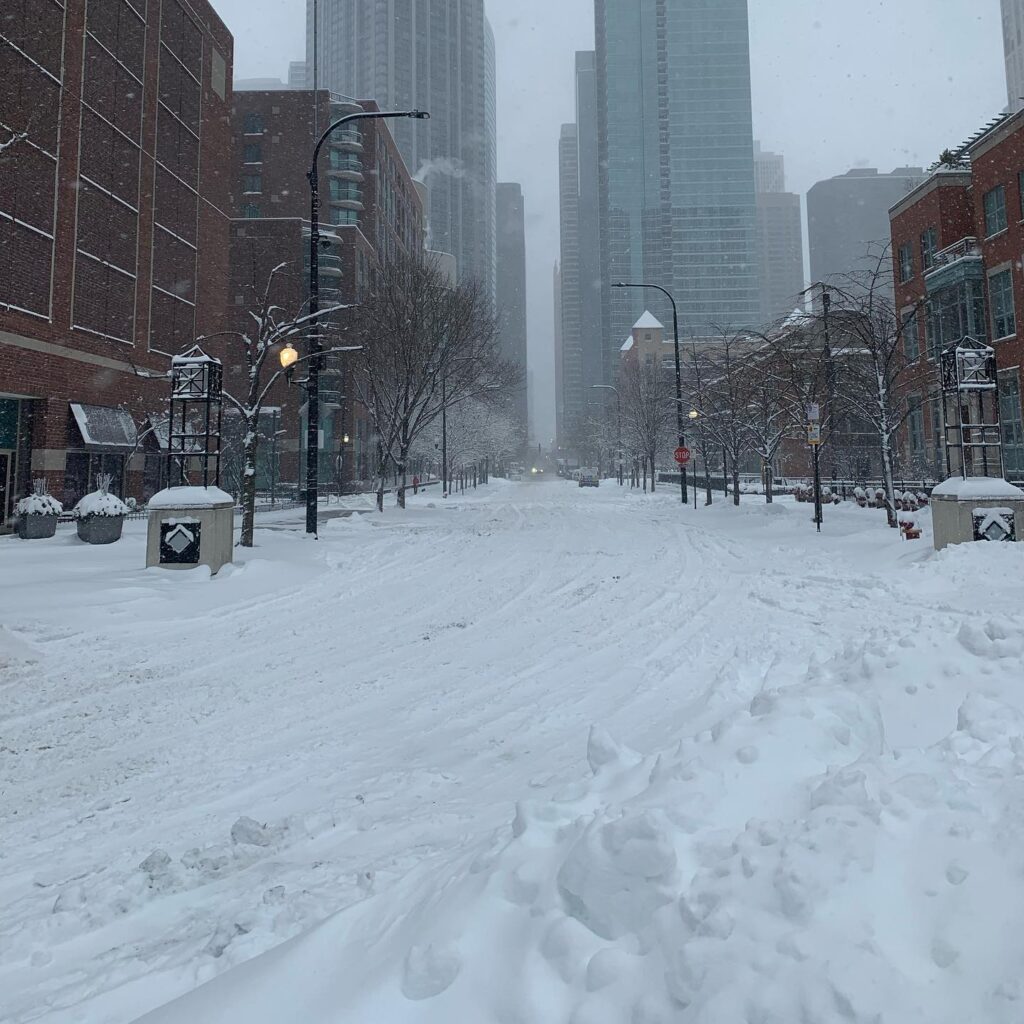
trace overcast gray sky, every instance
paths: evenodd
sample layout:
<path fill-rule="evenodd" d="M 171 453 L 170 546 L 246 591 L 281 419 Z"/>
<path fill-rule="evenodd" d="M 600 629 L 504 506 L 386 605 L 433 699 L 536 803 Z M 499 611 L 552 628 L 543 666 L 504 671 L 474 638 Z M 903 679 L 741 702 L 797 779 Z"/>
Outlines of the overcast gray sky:
<path fill-rule="evenodd" d="M 789 190 L 805 193 L 814 182 L 858 165 L 891 170 L 893 166 L 930 164 L 947 145 L 954 146 L 1002 109 L 1006 101 L 998 0 L 749 0 L 750 8 L 755 135 L 765 147 L 785 154 Z M 539 409 L 547 435 L 553 428 L 553 340 L 552 267 L 558 256 L 557 141 L 560 125 L 573 119 L 573 52 L 593 46 L 593 0 L 485 0 L 497 39 L 499 179 L 520 182 L 526 194 L 531 366 L 537 378 Z M 305 0 L 211 0 L 235 36 L 235 77 L 286 76 L 288 60 L 304 58 Z"/>

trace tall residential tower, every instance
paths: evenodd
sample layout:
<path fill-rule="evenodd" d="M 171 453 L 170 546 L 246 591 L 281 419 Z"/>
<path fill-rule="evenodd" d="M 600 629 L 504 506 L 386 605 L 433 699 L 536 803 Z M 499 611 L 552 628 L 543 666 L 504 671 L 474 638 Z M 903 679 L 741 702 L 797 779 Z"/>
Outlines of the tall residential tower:
<path fill-rule="evenodd" d="M 765 327 L 792 312 L 802 301 L 801 292 L 804 286 L 801 196 L 785 191 L 784 156 L 763 150 L 755 141 L 755 171 L 758 251 L 760 263 L 761 325 Z"/>
<path fill-rule="evenodd" d="M 681 334 L 704 336 L 721 329 L 739 329 L 757 324 L 760 310 L 758 279 L 747 0 L 595 0 L 599 103 L 603 281 L 606 286 L 618 280 L 646 281 L 670 288 L 679 304 Z M 638 316 L 649 305 L 664 323 L 671 324 L 671 310 L 650 293 L 606 288 L 604 337 L 607 367 Z"/>
<path fill-rule="evenodd" d="M 432 115 L 429 121 L 396 120 L 389 123 L 408 169 L 428 185 L 429 248 L 454 254 L 461 277 L 478 279 L 493 299 L 495 292 L 496 110 L 494 37 L 480 0 L 307 0 L 307 81 L 312 84 L 315 55 L 318 87 L 359 99 L 374 99 L 382 109 L 425 109 Z"/>
<path fill-rule="evenodd" d="M 499 183 L 497 187 L 497 300 L 502 356 L 520 367 L 522 375 L 521 389 L 514 395 L 513 406 L 516 418 L 525 430 L 528 424 L 527 359 L 527 295 L 524 198 L 519 183 Z"/>
<path fill-rule="evenodd" d="M 596 54 L 591 50 L 575 54 L 576 122 L 563 126 L 559 146 L 559 180 L 561 237 L 560 266 L 561 352 L 557 375 L 560 380 L 558 437 L 562 440 L 570 439 L 584 429 L 589 404 L 595 399 L 590 386 L 608 381 L 603 335 L 600 245 L 600 202 L 598 140 L 598 107 Z"/>

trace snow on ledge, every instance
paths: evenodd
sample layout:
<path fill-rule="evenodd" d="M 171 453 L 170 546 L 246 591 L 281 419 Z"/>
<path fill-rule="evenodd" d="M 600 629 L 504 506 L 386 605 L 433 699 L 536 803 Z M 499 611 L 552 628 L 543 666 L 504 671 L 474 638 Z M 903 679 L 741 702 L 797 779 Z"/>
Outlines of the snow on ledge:
<path fill-rule="evenodd" d="M 951 498 L 962 500 L 991 499 L 1009 499 L 1024 500 L 1024 490 L 1000 478 L 977 477 L 965 480 L 958 477 L 951 477 L 933 489 L 932 497 Z"/>
<path fill-rule="evenodd" d="M 147 503 L 148 510 L 156 510 L 207 507 L 229 505 L 234 506 L 234 500 L 232 496 L 218 487 L 181 486 L 164 489 L 153 496 Z"/>

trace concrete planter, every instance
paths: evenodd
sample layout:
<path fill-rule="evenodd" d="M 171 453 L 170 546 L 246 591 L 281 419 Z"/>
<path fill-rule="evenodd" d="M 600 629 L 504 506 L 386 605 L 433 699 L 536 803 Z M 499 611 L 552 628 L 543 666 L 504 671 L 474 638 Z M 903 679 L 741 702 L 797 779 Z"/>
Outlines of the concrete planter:
<path fill-rule="evenodd" d="M 17 534 L 23 540 L 52 538 L 55 534 L 59 516 L 51 515 L 21 514 L 17 518 Z"/>
<path fill-rule="evenodd" d="M 121 538 L 124 516 L 110 516 L 94 515 L 78 518 L 77 523 L 77 531 L 79 539 L 91 544 L 107 544 L 116 542 Z"/>

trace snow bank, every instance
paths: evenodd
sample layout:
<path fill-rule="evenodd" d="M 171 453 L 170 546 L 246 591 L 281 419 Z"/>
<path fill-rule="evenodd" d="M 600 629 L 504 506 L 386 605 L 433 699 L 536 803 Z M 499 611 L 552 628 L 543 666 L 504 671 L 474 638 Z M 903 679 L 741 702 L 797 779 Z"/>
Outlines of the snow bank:
<path fill-rule="evenodd" d="M 1020 1024 L 1024 994 L 1024 946 L 1018 930 L 1024 906 L 1018 855 L 1024 844 L 1024 716 L 987 698 L 969 697 L 961 706 L 955 730 L 932 748 L 898 756 L 886 749 L 878 706 L 871 696 L 834 684 L 804 684 L 765 693 L 659 757 L 640 757 L 595 729 L 587 747 L 593 777 L 551 798 L 519 803 L 511 827 L 461 862 L 425 865 L 393 888 L 330 918 L 316 928 L 142 1019 L 149 1024 L 211 1024 L 228 1020 L 267 1024 L 300 1019 L 305 1024 L 446 1024 L 468 1022 L 511 1024 L 788 1024 L 799 1020 L 819 1024 L 942 1024 L 978 1019 L 990 1024 Z"/>
<path fill-rule="evenodd" d="M 115 517 L 127 515 L 130 511 L 129 507 L 117 496 L 106 492 L 94 491 L 84 496 L 77 504 L 74 509 L 74 514 L 79 518 L 85 518 L 90 516 Z"/>
<path fill-rule="evenodd" d="M 234 506 L 234 500 L 232 496 L 218 487 L 189 487 L 184 486 L 163 489 L 147 501 L 147 510 L 162 510 L 166 509 L 206 507 L 228 504 Z"/>
<path fill-rule="evenodd" d="M 951 477 L 934 488 L 932 496 L 958 498 L 962 500 L 979 499 L 1000 499 L 1004 498 L 1024 500 L 1024 491 L 1001 478 L 977 477 L 965 480 L 959 477 Z"/>

